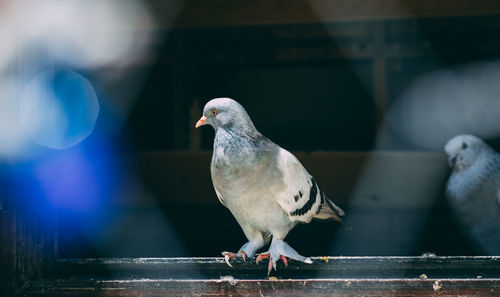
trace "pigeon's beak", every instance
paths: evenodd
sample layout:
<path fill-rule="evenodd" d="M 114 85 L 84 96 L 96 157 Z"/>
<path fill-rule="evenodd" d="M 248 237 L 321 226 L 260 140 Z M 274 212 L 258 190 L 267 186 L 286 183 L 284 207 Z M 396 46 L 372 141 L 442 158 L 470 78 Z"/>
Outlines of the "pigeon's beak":
<path fill-rule="evenodd" d="M 207 119 L 207 117 L 206 116 L 202 116 L 197 123 L 196 122 L 195 128 L 197 128 L 205 124 L 205 122 Z"/>
<path fill-rule="evenodd" d="M 457 156 L 455 155 L 450 155 L 448 159 L 448 163 L 450 167 L 450 168 L 454 168 L 456 164 Z"/>

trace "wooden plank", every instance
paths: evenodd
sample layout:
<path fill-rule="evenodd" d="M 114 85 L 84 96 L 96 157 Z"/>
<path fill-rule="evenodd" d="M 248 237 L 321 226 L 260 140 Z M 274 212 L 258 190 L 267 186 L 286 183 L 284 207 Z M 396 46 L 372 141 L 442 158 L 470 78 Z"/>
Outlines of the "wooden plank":
<path fill-rule="evenodd" d="M 55 259 L 56 247 L 56 224 L 55 211 L 52 207 L 38 203 L 34 203 L 35 207 L 31 207 L 32 203 L 15 195 L 9 191 L 8 195 L 12 202 L 9 208 L 4 210 L 0 210 L 0 233 L 1 237 L 0 252 L 1 269 L 0 287 L 1 296 L 15 296 L 19 289 L 23 287 L 26 282 L 35 278 L 45 271 L 49 264 Z"/>
<path fill-rule="evenodd" d="M 151 9 L 156 15 L 162 29 L 177 28 L 250 26 L 265 25 L 311 23 L 322 23 L 347 21 L 433 17 L 472 15 L 488 15 L 500 13 L 500 2 L 496 0 L 479 0 L 475 1 L 457 0 L 365 0 L 270 0 L 249 1 L 215 0 L 210 1 L 196 0 L 184 1 L 180 0 L 172 1 L 150 0 Z"/>
<path fill-rule="evenodd" d="M 450 56 L 476 55 L 485 54 L 495 56 L 498 51 L 499 43 L 495 37 L 500 23 L 498 14 L 486 16 L 476 16 L 445 18 L 431 18 L 414 20 L 400 19 L 317 24 L 295 24 L 252 27 L 237 27 L 201 28 L 173 30 L 169 33 L 163 52 L 157 57 L 162 63 L 173 65 L 180 63 L 185 67 L 197 59 L 202 59 L 204 63 L 219 65 L 255 65 L 283 63 L 297 61 L 333 61 L 347 58 L 356 59 L 372 59 L 382 51 L 386 58 L 421 57 L 434 57 L 436 52 Z M 380 24 L 384 28 L 385 48 L 377 48 L 374 28 Z"/>
<path fill-rule="evenodd" d="M 372 278 L 391 279 L 418 279 L 423 273 L 429 278 L 469 278 L 476 279 L 479 275 L 481 279 L 492 278 L 500 278 L 500 258 L 492 256 L 455 256 L 451 257 L 435 256 L 422 256 L 420 257 L 312 257 L 313 263 L 309 264 L 290 260 L 288 268 L 284 266 L 280 260 L 277 271 L 273 271 L 273 275 L 281 279 L 300 279 L 321 278 L 332 279 L 345 278 L 349 279 L 356 278 L 368 279 Z M 55 274 L 78 278 L 93 276 L 96 280 L 111 277 L 127 279 L 141 278 L 164 278 L 184 280 L 189 279 L 211 279 L 223 276 L 230 276 L 236 279 L 259 279 L 266 278 L 267 266 L 267 260 L 259 265 L 255 263 L 255 257 L 247 260 L 232 260 L 233 267 L 228 267 L 223 258 L 203 257 L 189 258 L 98 258 L 76 259 L 56 259 Z"/>
<path fill-rule="evenodd" d="M 15 281 L 15 276 L 16 268 L 15 264 L 16 254 L 16 241 L 15 236 L 16 232 L 15 219 L 12 211 L 3 208 L 0 212 L 0 283 L 0 294 L 8 295 L 12 293 L 13 288 L 13 284 Z"/>
<path fill-rule="evenodd" d="M 25 297 L 46 296 L 54 297 L 59 296 L 498 296 L 500 289 L 500 279 L 488 280 L 436 280 L 432 279 L 422 280 L 380 280 L 376 279 L 312 280 L 295 281 L 291 280 L 246 280 L 242 281 L 230 280 L 194 280 L 190 281 L 174 280 L 152 280 L 119 280 L 97 281 L 94 286 L 81 286 L 77 283 L 73 282 L 66 283 L 62 282 L 57 286 L 52 286 L 48 283 L 38 291 L 32 291 L 25 293 Z"/>
<path fill-rule="evenodd" d="M 231 295 L 236 296 L 344 296 L 348 295 L 381 296 L 462 296 L 471 294 L 475 296 L 494 296 L 500 294 L 500 268 L 498 257 L 327 257 L 313 259 L 314 263 L 310 265 L 291 261 L 288 267 L 279 266 L 277 272 L 273 272 L 275 278 L 267 279 L 266 272 L 266 263 L 257 266 L 253 261 L 233 261 L 233 268 L 228 267 L 222 258 L 143 258 L 121 259 L 61 259 L 57 261 L 56 270 L 53 274 L 36 281 L 24 292 L 24 296 L 190 296 L 194 295 L 213 296 Z"/>

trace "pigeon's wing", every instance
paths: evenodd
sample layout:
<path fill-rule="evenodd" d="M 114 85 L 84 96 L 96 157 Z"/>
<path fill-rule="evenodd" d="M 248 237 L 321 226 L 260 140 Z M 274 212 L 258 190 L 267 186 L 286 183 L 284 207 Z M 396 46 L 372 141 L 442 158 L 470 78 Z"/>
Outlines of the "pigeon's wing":
<path fill-rule="evenodd" d="M 216 188 L 214 187 L 216 194 L 219 200 L 223 206 L 227 207 L 224 201 L 222 196 Z"/>
<path fill-rule="evenodd" d="M 281 207 L 289 216 L 292 221 L 303 222 L 310 222 L 312 218 L 325 219 L 331 219 L 341 221 L 340 216 L 345 215 L 341 209 L 328 199 L 314 179 L 304 168 L 294 155 L 283 149 L 279 149 L 278 168 L 282 173 L 285 186 L 278 196 L 278 203 Z"/>

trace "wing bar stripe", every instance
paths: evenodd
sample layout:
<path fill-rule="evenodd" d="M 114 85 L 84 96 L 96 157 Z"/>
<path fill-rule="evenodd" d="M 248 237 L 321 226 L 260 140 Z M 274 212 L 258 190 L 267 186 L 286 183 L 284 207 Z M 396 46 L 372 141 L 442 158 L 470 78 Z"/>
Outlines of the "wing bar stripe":
<path fill-rule="evenodd" d="M 309 199 L 301 208 L 296 210 L 289 215 L 294 216 L 301 216 L 310 211 L 315 202 L 316 202 L 317 196 L 318 187 L 314 179 L 315 178 L 311 178 L 312 185 L 310 191 Z"/>

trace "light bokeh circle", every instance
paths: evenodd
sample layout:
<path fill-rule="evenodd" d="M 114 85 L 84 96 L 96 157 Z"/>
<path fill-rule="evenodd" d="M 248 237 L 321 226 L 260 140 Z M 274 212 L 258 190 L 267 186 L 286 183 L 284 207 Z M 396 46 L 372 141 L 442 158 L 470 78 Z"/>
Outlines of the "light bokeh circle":
<path fill-rule="evenodd" d="M 89 80 L 73 71 L 67 70 L 52 70 L 40 73 L 27 85 L 21 97 L 20 108 L 21 122 L 28 135 L 37 143 L 50 148 L 63 149 L 76 145 L 92 133 L 99 113 L 99 102 L 93 87 Z"/>

